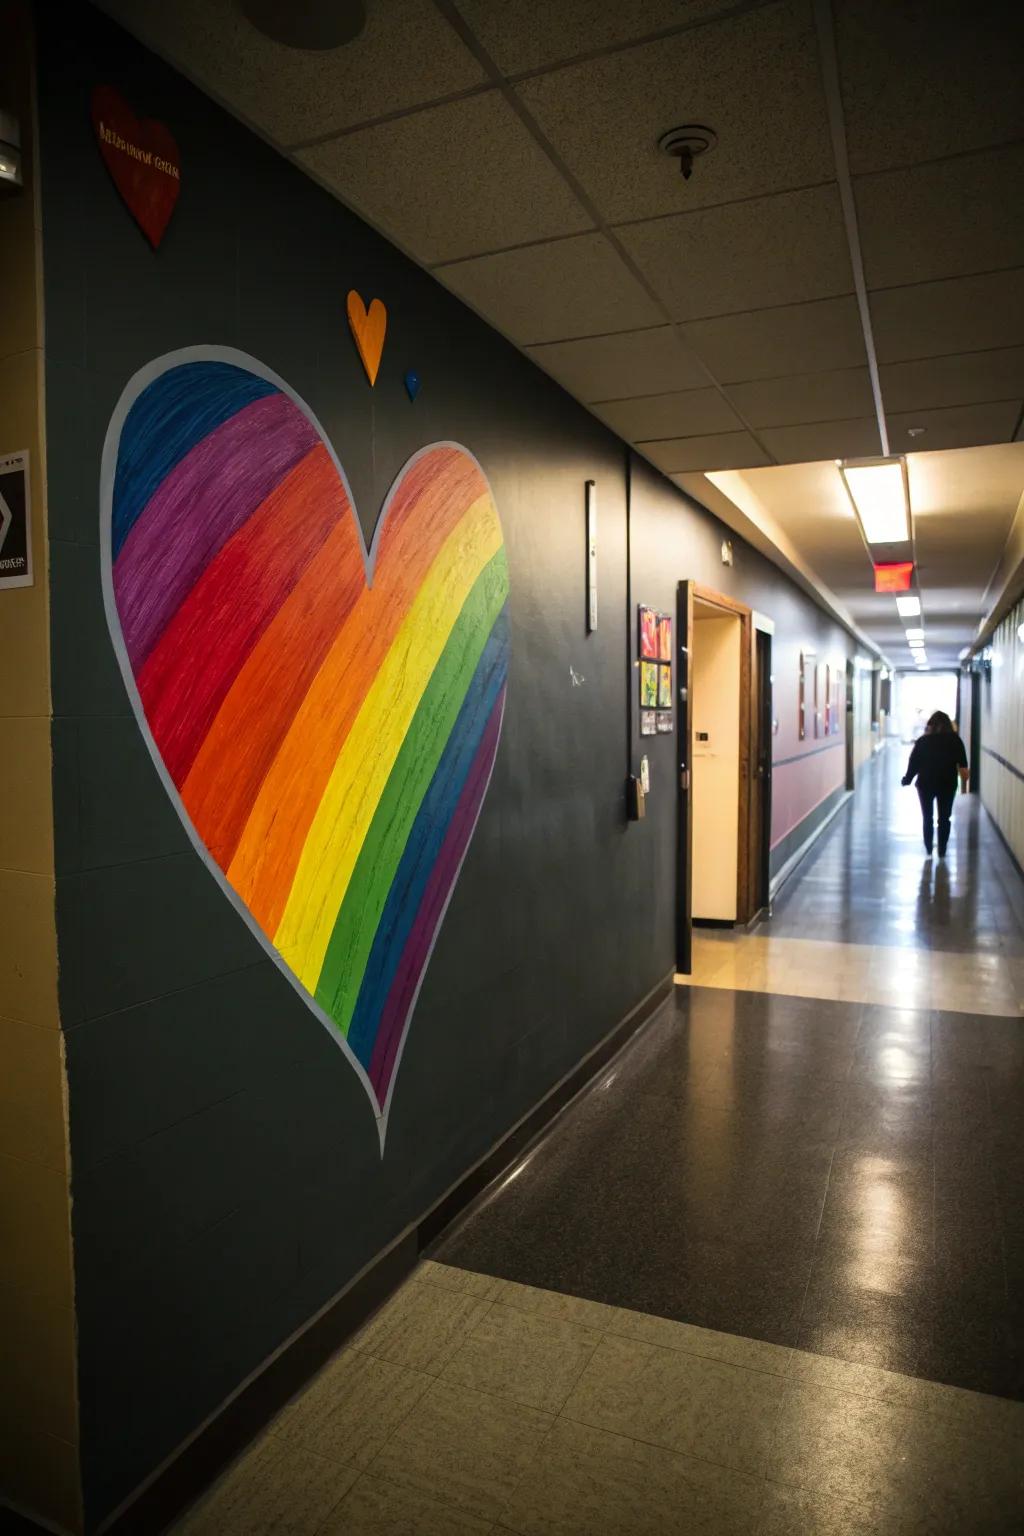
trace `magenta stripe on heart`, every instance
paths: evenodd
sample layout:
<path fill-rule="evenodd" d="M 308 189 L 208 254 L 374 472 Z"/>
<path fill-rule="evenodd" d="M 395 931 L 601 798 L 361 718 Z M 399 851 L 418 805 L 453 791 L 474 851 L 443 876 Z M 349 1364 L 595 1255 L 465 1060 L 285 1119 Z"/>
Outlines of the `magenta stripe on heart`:
<path fill-rule="evenodd" d="M 201 441 L 176 466 L 153 495 L 125 541 L 112 572 L 121 630 L 133 669 L 138 672 L 158 637 L 213 556 L 248 518 L 294 464 L 320 441 L 313 425 L 285 394 L 274 393 L 250 403 Z"/>
<path fill-rule="evenodd" d="M 503 687 L 495 704 L 421 901 L 419 910 L 405 946 L 382 1015 L 369 1069 L 370 1078 L 381 1097 L 386 1091 L 415 989 L 420 979 L 446 902 L 452 892 L 459 867 L 471 837 L 487 787 L 500 733 L 505 691 Z"/>

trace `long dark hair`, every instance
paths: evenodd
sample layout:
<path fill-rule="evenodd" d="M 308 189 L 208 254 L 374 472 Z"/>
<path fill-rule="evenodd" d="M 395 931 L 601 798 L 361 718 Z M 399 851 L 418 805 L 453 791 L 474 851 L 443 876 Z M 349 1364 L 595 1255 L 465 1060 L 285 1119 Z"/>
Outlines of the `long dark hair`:
<path fill-rule="evenodd" d="M 942 711 L 935 711 L 926 723 L 926 734 L 952 733 L 955 729 L 949 715 Z"/>

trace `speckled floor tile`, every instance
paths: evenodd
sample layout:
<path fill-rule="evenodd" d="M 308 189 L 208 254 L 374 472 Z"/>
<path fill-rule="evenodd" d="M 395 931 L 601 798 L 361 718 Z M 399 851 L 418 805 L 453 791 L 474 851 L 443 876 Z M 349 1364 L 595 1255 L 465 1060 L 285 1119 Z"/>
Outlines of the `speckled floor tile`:
<path fill-rule="evenodd" d="M 274 1435 L 325 1457 L 364 1468 L 375 1457 L 388 1437 L 431 1385 L 432 1377 L 362 1352 L 345 1350 L 334 1357 L 301 1396 L 288 1405 L 270 1426 Z"/>
<path fill-rule="evenodd" d="M 358 1470 L 318 1456 L 273 1437 L 263 1437 L 228 1472 L 175 1529 L 177 1536 L 272 1536 L 314 1536 L 357 1478 Z"/>
<path fill-rule="evenodd" d="M 928 1516 L 935 1532 L 1012 1533 L 1024 1527 L 1024 1462 L 1020 1444 L 942 1417 L 838 1391 L 794 1386 L 789 1389 L 779 1415 L 768 1468 L 768 1480 L 892 1513 L 894 1525 L 910 1513 L 919 1519 Z"/>
<path fill-rule="evenodd" d="M 527 1406 L 558 1413 L 596 1350 L 602 1335 L 579 1324 L 526 1313 L 495 1302 L 442 1372 L 442 1380 L 512 1399 Z"/>
<path fill-rule="evenodd" d="M 436 1381 L 380 1452 L 370 1469 L 374 1474 L 407 1489 L 422 1491 L 432 1498 L 491 1521 L 498 1517 L 554 1421 L 553 1416 L 494 1396 Z"/>
<path fill-rule="evenodd" d="M 762 1480 L 582 1424 L 560 1419 L 532 1462 L 499 1520 L 499 1528 L 529 1536 L 678 1536 L 754 1536 L 765 1487 Z"/>
<path fill-rule="evenodd" d="M 939 1530 L 931 1516 L 908 1508 L 898 1511 L 884 1505 L 873 1507 L 768 1482 L 765 1486 L 761 1523 L 756 1536 L 936 1536 Z"/>
<path fill-rule="evenodd" d="M 971 1391 L 919 1378 L 801 1351 L 793 1350 L 789 1373 L 790 1380 L 803 1387 L 835 1390 L 951 1420 L 984 1433 L 1017 1439 L 1024 1458 L 1024 1403 L 998 1396 Z"/>
<path fill-rule="evenodd" d="M 420 1264 L 416 1273 L 417 1277 L 442 1288 L 487 1300 L 496 1300 L 505 1282 L 497 1278 L 426 1259 Z"/>
<path fill-rule="evenodd" d="M 571 1322 L 599 1330 L 608 1329 L 615 1316 L 617 1309 L 604 1303 L 510 1280 L 502 1280 L 495 1299 L 505 1305 L 521 1311 L 560 1321 Z"/>
<path fill-rule="evenodd" d="M 328 1518 L 316 1536 L 484 1536 L 493 1530 L 492 1523 L 429 1497 L 421 1491 L 403 1488 L 370 1474 L 363 1474 Z"/>
<path fill-rule="evenodd" d="M 418 1275 L 398 1292 L 351 1342 L 351 1349 L 369 1353 L 389 1362 L 437 1376 L 474 1327 L 486 1314 L 491 1303 L 476 1296 L 425 1282 Z"/>
<path fill-rule="evenodd" d="M 792 1352 L 788 1348 L 713 1330 L 696 1327 L 669 1319 L 616 1307 L 613 1318 L 606 1324 L 606 1331 L 623 1337 L 746 1368 L 781 1376 L 788 1372 Z"/>
<path fill-rule="evenodd" d="M 763 1475 L 773 1429 L 785 1388 L 782 1378 L 619 1337 L 606 1335 L 566 1404 L 565 1417 L 755 1475 Z"/>

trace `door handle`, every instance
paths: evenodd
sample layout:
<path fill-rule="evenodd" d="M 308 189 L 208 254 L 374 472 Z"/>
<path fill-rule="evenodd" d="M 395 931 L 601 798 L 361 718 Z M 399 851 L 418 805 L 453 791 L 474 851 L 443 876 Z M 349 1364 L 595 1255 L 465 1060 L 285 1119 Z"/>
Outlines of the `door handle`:
<path fill-rule="evenodd" d="M 680 789 L 684 791 L 688 791 L 690 787 L 690 769 L 684 765 L 680 770 Z"/>

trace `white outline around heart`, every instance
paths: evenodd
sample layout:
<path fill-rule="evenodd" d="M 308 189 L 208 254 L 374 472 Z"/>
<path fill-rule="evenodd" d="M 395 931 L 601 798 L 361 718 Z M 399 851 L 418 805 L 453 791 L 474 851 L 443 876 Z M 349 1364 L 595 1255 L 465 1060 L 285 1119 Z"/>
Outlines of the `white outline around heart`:
<path fill-rule="evenodd" d="M 197 854 L 259 943 L 342 1051 L 366 1091 L 377 1125 L 381 1155 L 383 1159 L 388 1119 L 406 1043 L 423 981 L 486 801 L 500 743 L 507 700 L 507 682 L 493 758 L 473 826 L 443 904 L 403 1025 L 401 1038 L 384 1105 L 379 1107 L 370 1079 L 333 1020 L 297 978 L 215 862 L 186 811 L 177 786 L 168 773 L 149 727 L 126 649 L 113 589 L 111 540 L 114 480 L 121 434 L 129 410 L 143 390 L 171 368 L 190 362 L 225 361 L 263 378 L 287 395 L 313 425 L 343 484 L 363 557 L 366 585 L 371 588 L 380 539 L 393 498 L 411 467 L 425 454 L 439 447 L 453 447 L 473 462 L 480 471 L 500 519 L 488 477 L 474 454 L 454 440 L 438 440 L 416 451 L 402 466 L 383 500 L 369 549 L 365 540 L 347 478 L 329 438 L 313 411 L 287 382 L 251 355 L 229 347 L 196 345 L 163 354 L 136 372 L 126 385 L 111 416 L 104 441 L 100 479 L 100 562 L 104 605 L 108 630 L 135 717 L 162 784 Z"/>

